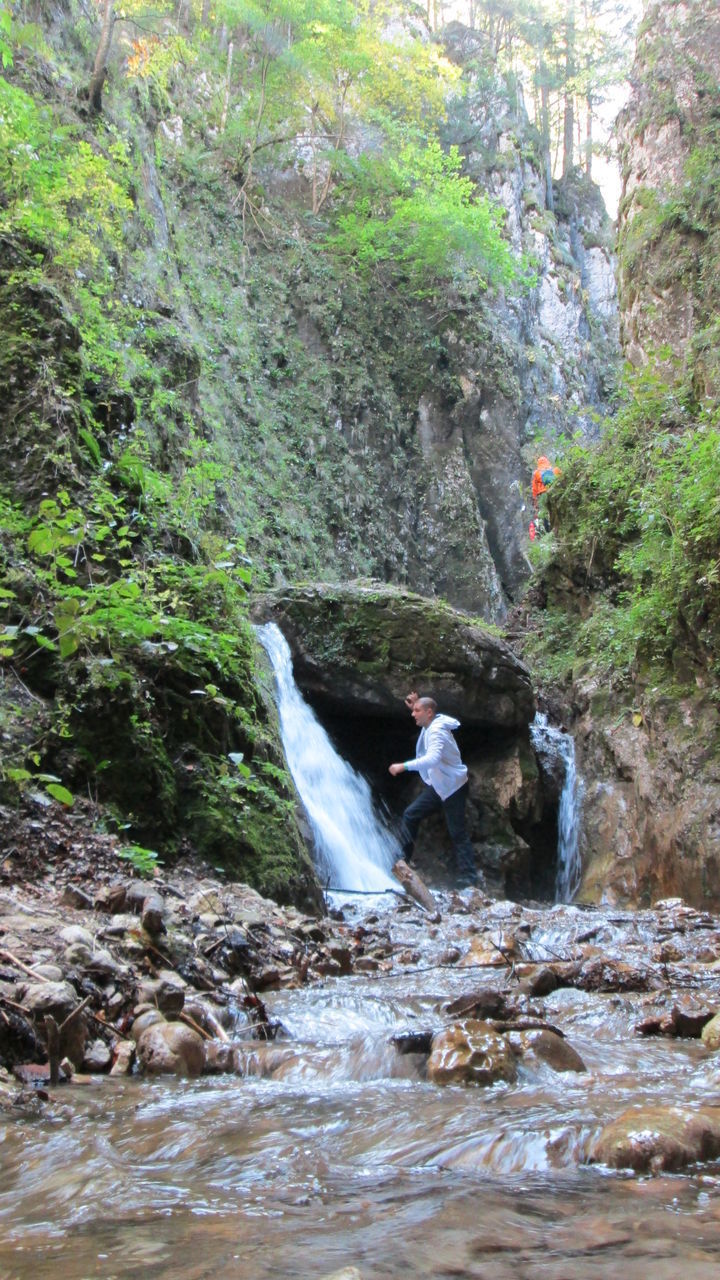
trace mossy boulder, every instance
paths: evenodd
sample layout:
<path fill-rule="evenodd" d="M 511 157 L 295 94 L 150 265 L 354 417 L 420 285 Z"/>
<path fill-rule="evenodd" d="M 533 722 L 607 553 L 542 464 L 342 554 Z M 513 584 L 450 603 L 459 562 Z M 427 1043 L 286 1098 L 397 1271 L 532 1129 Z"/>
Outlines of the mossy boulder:
<path fill-rule="evenodd" d="M 467 727 L 517 729 L 526 726 L 534 716 L 534 696 L 529 672 L 504 642 L 474 617 L 456 610 L 441 602 L 385 585 L 352 583 L 345 586 L 310 584 L 286 588 L 260 597 L 255 606 L 256 617 L 277 622 L 292 649 L 296 681 L 305 692 L 332 710 L 370 717 L 408 720 L 403 697 L 412 688 L 435 697 L 444 712 L 458 716 Z"/>

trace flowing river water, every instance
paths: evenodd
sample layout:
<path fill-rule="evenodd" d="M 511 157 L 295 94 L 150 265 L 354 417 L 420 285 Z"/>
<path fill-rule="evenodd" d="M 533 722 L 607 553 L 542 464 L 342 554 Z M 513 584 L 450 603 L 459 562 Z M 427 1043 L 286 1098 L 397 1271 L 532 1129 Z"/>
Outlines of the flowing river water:
<path fill-rule="evenodd" d="M 321 1280 L 351 1266 L 363 1280 L 474 1276 L 486 1280 L 647 1280 L 711 1280 L 720 1264 L 720 1162 L 708 1162 L 679 1173 L 645 1178 L 587 1162 L 598 1130 L 631 1105 L 720 1104 L 720 1058 L 695 1039 L 640 1036 L 637 1024 L 678 1004 L 719 1007 L 720 920 L 673 902 L 645 912 L 494 901 L 466 891 L 438 894 L 440 921 L 390 893 L 330 898 L 339 933 L 373 942 L 378 969 L 263 993 L 270 1015 L 282 1024 L 275 1043 L 245 1042 L 241 1074 L 187 1080 L 98 1077 L 87 1085 L 58 1090 L 51 1109 L 0 1125 L 0 1276 L 5 1280 L 78 1280 L 152 1277 L 156 1280 Z M 561 1031 L 586 1064 L 586 1072 L 559 1072 L 530 1055 L 520 1059 L 516 1081 L 488 1087 L 432 1084 L 421 1052 L 402 1052 L 395 1038 L 436 1031 L 448 1023 L 447 1002 L 488 984 Z M 646 991 L 558 989 L 540 998 L 521 994 L 520 967 L 562 959 L 630 965 L 648 976 Z M 358 888 L 386 888 L 392 855 L 381 823 L 379 832 L 360 840 Z M 324 871 L 352 878 L 354 855 L 343 838 L 340 869 L 325 850 Z M 326 749 L 319 738 L 305 763 L 309 770 Z"/>
<path fill-rule="evenodd" d="M 245 1077 L 202 1078 L 194 1082 L 99 1079 L 85 1088 L 66 1089 L 53 1115 L 6 1124 L 0 1146 L 0 1276 L 27 1280 L 154 1276 L 159 1280 L 321 1278 L 352 1264 L 364 1278 L 465 1276 L 496 1280 L 523 1277 L 582 1280 L 609 1276 L 661 1280 L 711 1278 L 720 1262 L 720 1164 L 704 1164 L 682 1174 L 645 1179 L 585 1164 L 590 1139 L 600 1126 L 632 1103 L 697 1104 L 718 1099 L 718 1060 L 696 1040 L 640 1039 L 633 1027 L 658 994 L 602 994 L 563 988 L 536 1002 L 584 1058 L 587 1072 L 557 1074 L 546 1065 L 522 1063 L 515 1084 L 439 1087 L 427 1082 L 419 1054 L 400 1054 L 391 1036 L 436 1027 L 446 1022 L 445 1002 L 489 980 L 510 992 L 516 984 L 507 965 L 480 971 L 447 963 L 448 945 L 465 954 L 481 929 L 499 942 L 513 934 L 528 958 L 577 954 L 578 947 L 647 967 L 663 929 L 663 914 L 520 907 L 502 901 L 476 910 L 466 895 L 442 899 L 443 921 L 436 925 L 405 903 L 344 908 L 348 926 L 384 932 L 397 958 L 392 971 L 335 979 L 310 987 L 267 993 L 268 1005 L 285 1029 L 275 1044 L 248 1047 Z M 675 936 L 686 956 L 673 981 L 708 991 L 696 959 L 720 938 L 718 921 L 691 914 Z"/>

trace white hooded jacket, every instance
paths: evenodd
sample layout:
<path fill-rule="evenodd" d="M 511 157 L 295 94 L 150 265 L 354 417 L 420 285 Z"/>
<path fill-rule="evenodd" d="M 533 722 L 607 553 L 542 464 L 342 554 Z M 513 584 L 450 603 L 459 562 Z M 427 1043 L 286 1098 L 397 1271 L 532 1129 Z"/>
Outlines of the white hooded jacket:
<path fill-rule="evenodd" d="M 405 770 L 419 772 L 423 782 L 432 787 L 443 801 L 465 784 L 468 777 L 468 771 L 461 758 L 453 733 L 460 725 L 459 720 L 444 714 L 436 714 L 428 726 L 421 731 L 416 746 L 416 758 L 404 763 Z"/>

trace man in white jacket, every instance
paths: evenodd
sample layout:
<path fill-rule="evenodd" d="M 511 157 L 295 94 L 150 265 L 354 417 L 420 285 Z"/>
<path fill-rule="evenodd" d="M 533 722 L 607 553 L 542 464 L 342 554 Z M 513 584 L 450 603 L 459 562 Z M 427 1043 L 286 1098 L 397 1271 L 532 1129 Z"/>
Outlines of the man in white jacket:
<path fill-rule="evenodd" d="M 442 810 L 453 845 L 460 885 L 478 884 L 475 852 L 467 834 L 465 824 L 465 808 L 468 792 L 468 774 L 453 735 L 460 722 L 452 717 L 438 713 L 435 700 L 427 696 L 412 701 L 412 694 L 407 701 L 416 724 L 421 729 L 414 760 L 389 765 L 389 772 L 395 776 L 407 771 L 418 772 L 424 784 L 422 792 L 404 811 L 401 824 L 402 856 L 407 862 L 411 859 L 415 840 L 421 821 L 432 813 Z"/>

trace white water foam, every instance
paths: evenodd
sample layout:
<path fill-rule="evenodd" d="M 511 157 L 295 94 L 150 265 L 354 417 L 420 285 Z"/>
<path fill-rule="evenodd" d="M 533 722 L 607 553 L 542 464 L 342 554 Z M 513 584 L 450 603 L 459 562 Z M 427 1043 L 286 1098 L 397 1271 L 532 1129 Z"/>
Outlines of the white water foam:
<path fill-rule="evenodd" d="M 374 811 L 369 785 L 335 750 L 327 734 L 302 696 L 294 680 L 290 648 L 276 624 L 269 623 L 257 628 L 257 634 L 271 661 L 277 682 L 278 707 L 283 745 L 288 766 L 312 826 L 318 870 L 331 889 L 368 892 L 397 892 L 399 887 L 389 872 L 399 853 L 398 842 Z"/>

